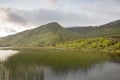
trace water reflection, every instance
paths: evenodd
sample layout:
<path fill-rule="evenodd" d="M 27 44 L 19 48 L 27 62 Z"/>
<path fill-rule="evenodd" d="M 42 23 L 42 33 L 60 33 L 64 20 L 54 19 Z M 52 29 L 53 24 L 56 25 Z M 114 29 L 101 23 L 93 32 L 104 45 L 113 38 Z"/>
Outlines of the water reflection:
<path fill-rule="evenodd" d="M 0 80 L 120 80 L 120 75 L 119 77 L 120 71 L 120 64 L 113 62 L 107 62 L 103 63 L 97 64 L 91 67 L 92 68 L 82 69 L 74 70 L 70 70 L 66 72 L 57 71 L 57 72 L 52 69 L 49 67 L 45 67 L 37 65 L 17 65 L 17 67 L 15 68 L 11 67 L 7 68 L 4 67 L 3 69 L 2 65 L 0 69 L 2 76 L 0 76 Z"/>
<path fill-rule="evenodd" d="M 18 51 L 10 50 L 0 50 L 0 60 L 4 61 L 5 60 L 10 56 L 14 55 L 14 54 L 18 53 Z"/>
<path fill-rule="evenodd" d="M 65 74 L 63 73 L 57 75 L 52 73 L 52 71 L 46 72 L 45 73 L 45 77 L 46 75 L 45 80 L 120 80 L 120 75 L 119 77 L 120 71 L 120 64 L 111 62 L 105 62 L 107 63 L 98 64 L 90 68 L 87 69 L 89 70 L 81 70 L 81 69 L 74 71 L 69 71 L 66 73 Z M 50 75 L 49 76 L 49 77 L 46 76 Z"/>

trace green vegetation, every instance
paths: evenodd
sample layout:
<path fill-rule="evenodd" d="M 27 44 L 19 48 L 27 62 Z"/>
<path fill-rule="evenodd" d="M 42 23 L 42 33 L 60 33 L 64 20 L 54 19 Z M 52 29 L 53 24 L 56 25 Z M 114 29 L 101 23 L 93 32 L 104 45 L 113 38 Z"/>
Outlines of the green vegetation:
<path fill-rule="evenodd" d="M 11 36 L 5 37 L 0 39 L 0 45 L 3 46 L 23 46 L 21 47 L 26 46 L 37 46 L 41 47 L 46 46 L 53 46 L 59 43 L 67 41 L 75 40 L 79 38 L 77 34 L 66 29 L 61 26 L 57 23 L 53 22 L 54 23 L 50 23 L 37 28 L 25 31 L 14 35 L 9 35 Z"/>
<path fill-rule="evenodd" d="M 66 42 L 62 44 L 57 45 L 56 47 L 65 48 L 73 48 L 77 49 L 90 50 L 95 50 L 110 51 L 120 51 L 120 40 L 119 42 L 120 38 L 118 40 L 118 36 L 116 37 L 114 36 L 115 37 L 111 36 L 111 37 L 103 38 L 99 38 L 87 39 L 83 39 L 74 41 Z M 117 38 L 117 41 L 116 39 Z"/>
<path fill-rule="evenodd" d="M 114 21 L 110 23 L 104 25 L 98 26 L 92 26 L 84 27 L 80 27 L 66 28 L 69 30 L 73 32 L 74 32 L 78 33 L 81 38 L 94 38 L 106 36 L 120 35 L 120 20 L 116 20 L 118 21 Z"/>
<path fill-rule="evenodd" d="M 103 63 L 106 61 L 111 59 L 112 58 L 108 55 L 110 54 L 99 52 L 85 52 L 80 50 L 70 49 L 72 50 L 62 49 L 46 49 L 42 48 L 37 49 L 27 48 L 22 48 L 17 50 L 21 51 L 19 53 L 12 56 L 8 58 L 8 60 L 3 63 L 5 64 L 0 64 L 0 76 L 1 74 L 0 79 L 3 80 L 7 80 L 5 79 L 12 80 L 44 80 L 46 79 L 44 79 L 46 75 L 45 75 L 44 71 L 48 71 L 49 72 L 49 70 L 54 72 L 56 74 L 54 75 L 61 73 L 63 74 L 69 71 L 75 71 L 80 69 L 85 71 L 86 70 L 96 64 Z M 54 73 L 49 73 L 51 74 L 53 74 Z M 116 57 L 115 55 L 114 57 Z"/>
<path fill-rule="evenodd" d="M 2 38 L 0 38 L 0 46 L 10 46 L 15 47 L 14 49 L 19 51 L 19 53 L 14 55 L 10 57 L 4 62 L 0 62 L 0 79 L 3 80 L 44 80 L 44 67 L 46 71 L 49 68 L 54 70 L 55 71 L 64 71 L 64 72 L 68 70 L 76 70 L 80 68 L 84 70 L 90 67 L 95 64 L 107 61 L 108 60 L 115 60 L 119 61 L 120 59 L 120 54 L 118 53 L 115 54 L 111 53 L 108 54 L 107 52 L 120 52 L 120 36 L 117 35 L 120 35 L 120 21 L 116 21 L 118 22 L 114 22 L 98 27 L 97 27 L 77 28 L 76 32 L 76 28 L 66 29 L 54 22 L 31 30 L 29 30 L 13 35 Z M 105 53 L 101 52 L 99 51 L 106 51 Z M 84 38 L 90 38 L 88 39 L 82 39 Z M 49 48 L 52 47 L 51 49 Z M 7 49 L 9 48 L 4 48 Z"/>
<path fill-rule="evenodd" d="M 69 48 L 81 49 L 88 50 L 94 50 L 111 51 L 120 51 L 120 30 L 120 20 L 113 22 L 97 27 L 92 27 L 68 28 L 63 28 L 62 26 L 55 22 L 47 24 L 37 28 L 29 30 L 13 35 L 5 37 L 0 39 L 0 46 L 4 46 L 21 47 L 52 47 Z M 104 38 L 99 38 L 99 37 L 103 37 Z M 86 38 L 88 39 L 83 39 Z M 113 36 L 114 35 L 116 36 Z M 82 40 L 79 40 L 80 39 Z"/>
<path fill-rule="evenodd" d="M 109 58 L 108 54 L 104 54 L 100 53 L 100 52 L 96 54 L 96 52 L 86 52 L 78 50 L 72 50 L 56 49 L 21 49 L 19 54 L 17 54 L 9 58 L 8 59 L 6 62 L 7 66 L 11 66 L 14 67 L 20 65 L 35 65 L 33 64 L 37 65 L 48 66 L 56 70 L 61 70 L 72 69 L 81 68 L 79 67 L 84 68 L 85 68 L 90 66 L 96 63 L 101 62 L 102 62 L 109 59 Z"/>

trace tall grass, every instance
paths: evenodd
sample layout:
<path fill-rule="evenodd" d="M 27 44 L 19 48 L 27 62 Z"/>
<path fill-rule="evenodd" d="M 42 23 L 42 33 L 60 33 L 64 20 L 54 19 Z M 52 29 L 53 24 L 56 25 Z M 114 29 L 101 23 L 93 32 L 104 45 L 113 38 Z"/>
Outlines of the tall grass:
<path fill-rule="evenodd" d="M 20 49 L 18 54 L 15 54 L 15 55 L 8 58 L 8 60 L 4 62 L 5 63 L 0 66 L 0 76 L 0 80 L 44 80 L 44 70 L 43 68 L 47 67 L 52 69 L 53 70 L 58 72 L 70 70 L 77 70 L 79 68 L 83 68 L 85 69 L 89 67 L 94 64 L 99 63 L 97 62 L 102 62 L 109 59 L 109 56 L 106 54 L 98 52 L 99 53 L 93 52 L 85 52 L 78 50 L 72 50 L 54 49 L 33 49 L 29 48 L 27 49 Z"/>
<path fill-rule="evenodd" d="M 30 49 L 24 50 L 25 49 L 21 50 L 20 49 L 20 53 L 13 56 L 9 58 L 7 62 L 5 63 L 8 65 L 14 65 L 23 64 L 27 65 L 32 64 L 36 64 L 45 66 L 49 66 L 57 69 L 63 69 L 82 67 L 87 67 L 91 65 L 91 64 L 95 64 L 95 63 L 103 61 L 109 58 L 107 54 L 103 54 L 99 52 L 98 53 L 94 52 L 85 52 L 77 50 L 70 50 L 54 49 Z"/>

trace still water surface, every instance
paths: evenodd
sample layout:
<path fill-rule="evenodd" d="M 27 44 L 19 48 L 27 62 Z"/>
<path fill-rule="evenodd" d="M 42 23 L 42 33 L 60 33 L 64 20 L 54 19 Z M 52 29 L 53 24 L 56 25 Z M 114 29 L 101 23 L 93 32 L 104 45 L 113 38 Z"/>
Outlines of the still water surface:
<path fill-rule="evenodd" d="M 53 71 L 55 70 L 51 68 L 46 66 L 47 67 L 36 65 L 32 65 L 25 67 L 23 67 L 19 65 L 17 69 L 14 69 L 16 70 L 10 68 L 8 69 L 5 69 L 4 66 L 0 66 L 1 71 L 0 74 L 0 80 L 120 80 L 120 64 L 116 62 L 110 61 L 106 61 L 102 63 L 98 63 L 88 68 L 80 68 L 76 70 L 59 71 Z M 17 53 L 18 53 L 18 51 L 10 50 L 0 50 L 0 58 L 1 60 L 5 60 L 8 57 Z M 10 73 L 10 71 L 12 72 L 13 71 L 17 73 L 13 74 L 15 73 Z M 8 70 L 10 69 L 11 69 L 12 70 Z M 1 72 L 3 71 L 4 73 Z M 3 69 L 5 70 L 2 70 Z"/>
<path fill-rule="evenodd" d="M 10 56 L 14 55 L 14 54 L 18 53 L 18 51 L 12 50 L 0 50 L 0 60 L 4 61 L 5 60 Z"/>
<path fill-rule="evenodd" d="M 86 70 L 81 70 L 81 69 L 74 71 L 69 71 L 65 73 L 54 74 L 51 70 L 50 72 L 49 70 L 44 72 L 45 78 L 45 80 L 120 80 L 120 64 L 112 62 L 105 62 L 105 63 L 94 65 L 93 67 L 89 68 Z"/>

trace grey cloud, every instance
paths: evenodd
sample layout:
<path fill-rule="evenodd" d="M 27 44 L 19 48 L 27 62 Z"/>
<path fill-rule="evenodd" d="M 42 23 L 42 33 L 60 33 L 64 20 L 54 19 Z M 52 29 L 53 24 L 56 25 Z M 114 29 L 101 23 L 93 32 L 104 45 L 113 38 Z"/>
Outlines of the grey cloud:
<path fill-rule="evenodd" d="M 82 25 L 90 25 L 95 23 L 99 23 L 96 21 L 96 17 L 91 17 L 84 13 L 78 13 L 80 14 L 69 12 L 65 12 L 61 10 L 56 10 L 40 9 L 27 11 L 25 10 L 19 10 L 13 11 L 8 9 L 6 12 L 7 18 L 4 20 L 10 22 L 14 24 L 20 24 L 26 26 L 24 25 L 28 25 L 28 23 L 29 23 L 35 26 L 38 26 L 42 24 L 46 24 L 46 23 L 55 21 L 60 23 L 61 24 L 65 26 L 69 26 Z"/>
<path fill-rule="evenodd" d="M 20 13 L 13 10 L 9 9 L 6 9 L 4 10 L 6 15 L 5 21 L 10 22 L 14 24 L 24 25 L 28 25 L 28 22 L 19 14 Z"/>
<path fill-rule="evenodd" d="M 18 14 L 17 13 L 13 13 L 9 12 L 7 13 L 7 17 L 6 21 L 11 22 L 16 24 L 27 25 L 28 24 L 26 20 Z"/>
<path fill-rule="evenodd" d="M 104 4 L 100 3 L 97 8 L 94 4 L 94 6 L 91 6 L 91 4 L 86 5 L 82 6 L 83 7 L 79 9 L 81 10 L 77 12 L 67 12 L 63 10 L 51 9 L 41 9 L 25 10 L 17 10 L 7 9 L 1 8 L 1 10 L 5 10 L 5 13 L 7 16 L 5 20 L 6 21 L 10 22 L 14 24 L 26 25 L 31 24 L 35 26 L 38 26 L 42 24 L 46 24 L 46 23 L 55 21 L 60 23 L 61 24 L 65 26 L 69 26 L 82 25 L 99 25 L 107 22 L 111 20 L 111 19 L 115 19 L 120 18 L 120 12 L 119 10 L 120 6 L 116 5 L 116 9 L 114 6 L 114 8 L 110 7 L 105 7 L 104 9 L 102 8 L 106 5 L 102 6 Z M 96 2 L 93 4 L 97 3 L 98 5 L 98 2 Z M 107 1 L 109 0 L 105 0 Z"/>
<path fill-rule="evenodd" d="M 80 13 L 80 14 L 69 12 L 65 12 L 61 10 L 53 10 L 41 9 L 37 9 L 39 10 L 27 11 L 20 11 L 21 13 L 20 14 L 29 22 L 35 25 L 39 25 L 54 21 L 55 21 L 67 26 L 70 25 L 76 25 L 81 24 L 82 25 L 89 24 L 94 22 L 94 19 L 92 22 L 91 18 L 89 18 L 86 14 Z"/>
<path fill-rule="evenodd" d="M 10 4 L 14 6 L 15 7 L 17 7 L 18 4 L 21 7 L 25 7 L 23 9 L 29 5 L 30 8 L 31 7 L 36 7 L 37 9 L 37 10 L 33 9 L 35 10 L 26 11 L 28 10 L 10 10 L 6 9 L 8 10 L 4 13 L 6 13 L 7 17 L 5 21 L 7 21 L 13 23 L 24 25 L 32 24 L 37 26 L 48 22 L 56 21 L 64 25 L 97 25 L 105 23 L 111 21 L 109 20 L 119 19 L 120 17 L 120 0 L 78 0 L 65 0 L 68 1 L 67 3 L 62 0 L 12 0 L 12 2 L 7 0 L 0 0 L 5 3 L 6 3 L 6 5 Z M 57 9 L 54 8 L 54 10 L 50 8 L 44 9 L 43 10 L 44 6 L 50 7 L 49 4 L 57 4 L 59 1 L 59 5 L 57 5 Z M 74 9 L 68 8 L 70 12 L 64 12 L 64 7 L 65 9 L 68 5 Z M 13 2 L 16 2 L 15 5 L 13 5 Z M 60 6 L 63 4 L 65 4 L 65 6 Z M 38 9 L 40 7 L 42 7 L 42 9 Z M 74 2 L 72 6 L 72 2 L 74 1 Z M 24 4 L 21 6 L 21 5 L 23 2 Z M 60 9 L 61 10 L 56 10 L 58 9 Z M 74 10 L 75 7 L 75 12 Z M 29 1 L 29 4 L 28 3 Z"/>

